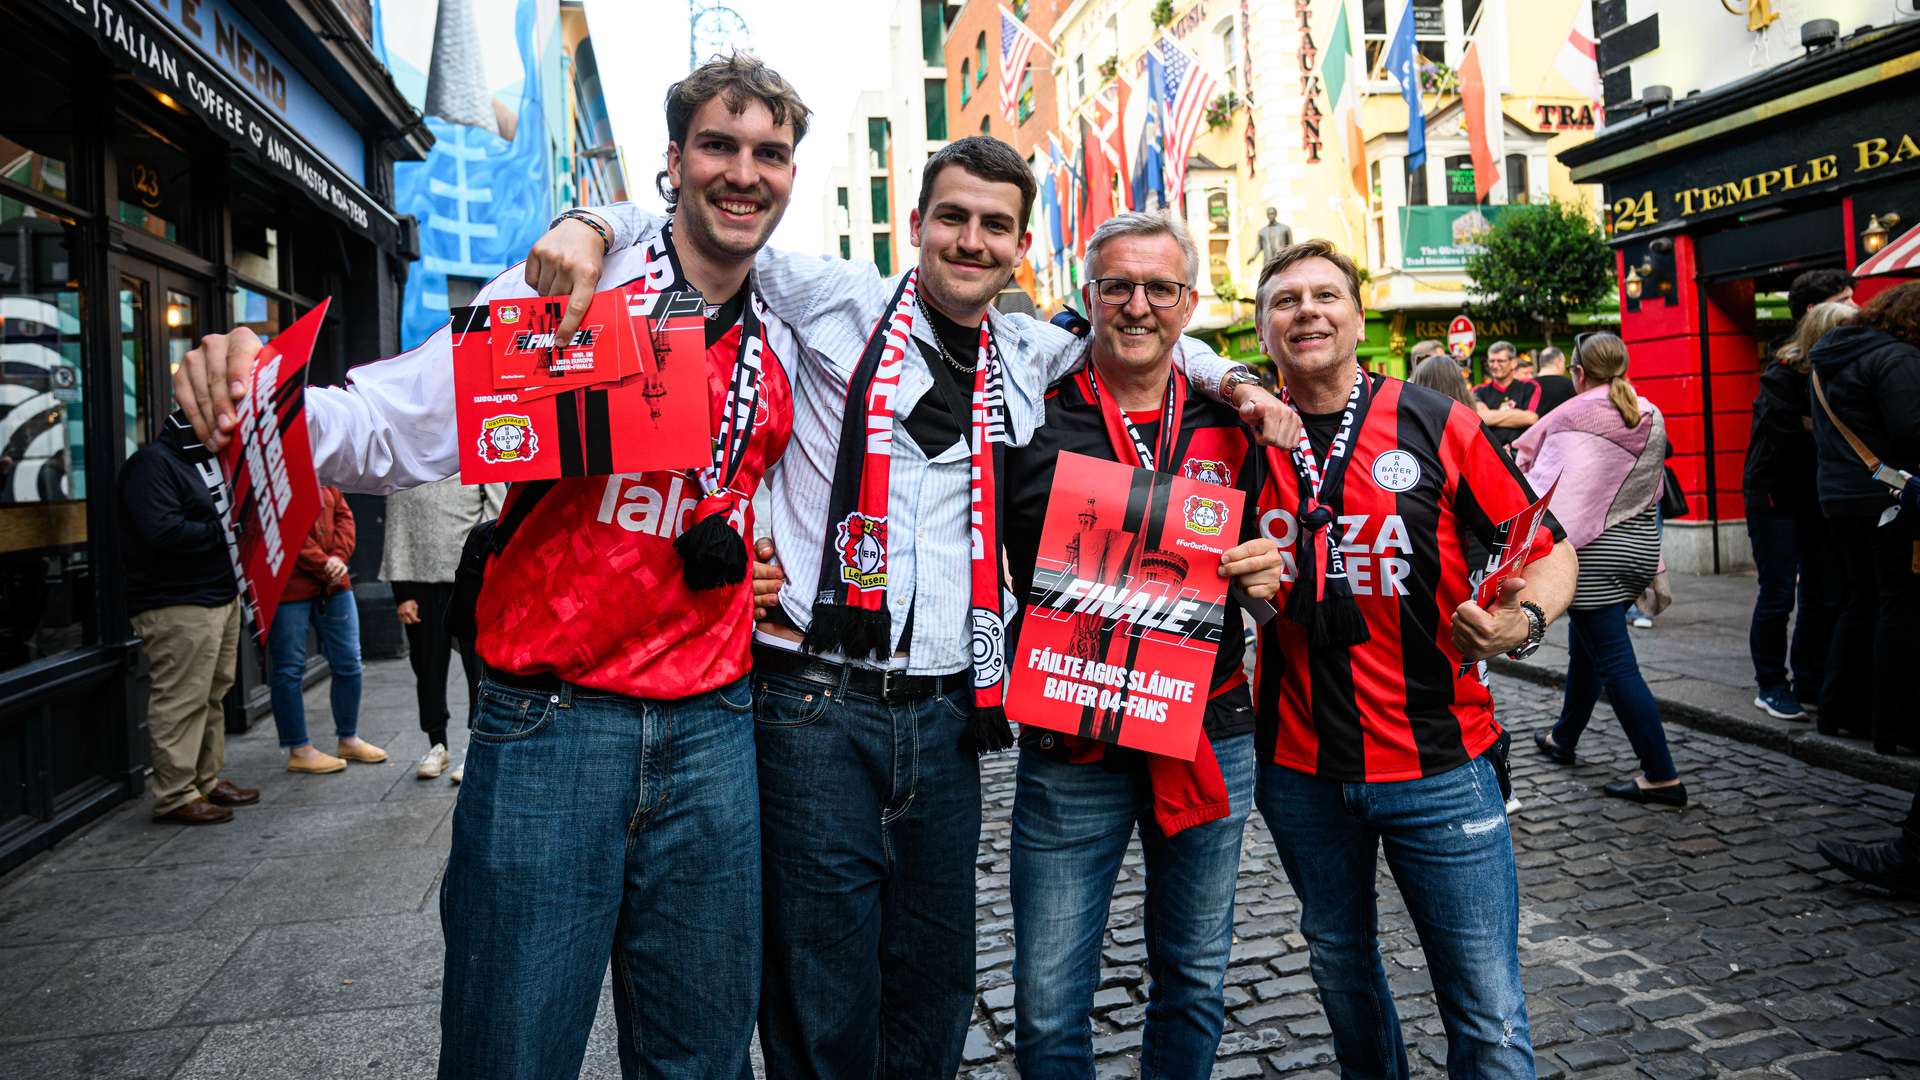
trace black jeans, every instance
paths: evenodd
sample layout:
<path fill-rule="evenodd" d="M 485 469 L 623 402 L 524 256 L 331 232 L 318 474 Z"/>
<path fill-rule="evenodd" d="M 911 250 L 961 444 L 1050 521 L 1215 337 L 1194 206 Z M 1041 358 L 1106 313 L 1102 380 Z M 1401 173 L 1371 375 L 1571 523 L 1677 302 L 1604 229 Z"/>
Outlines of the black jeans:
<path fill-rule="evenodd" d="M 1845 589 L 1844 602 L 1834 629 L 1822 697 L 1822 728 L 1869 728 L 1876 748 L 1888 753 L 1898 744 L 1920 747 L 1920 724 L 1911 700 L 1909 672 L 1920 653 L 1920 576 L 1912 573 L 1913 539 L 1898 523 L 1889 528 L 1878 528 L 1877 517 L 1830 517 Z"/>
<path fill-rule="evenodd" d="M 446 612 L 454 587 L 453 583 L 395 582 L 391 583 L 396 602 L 416 601 L 419 609 L 419 622 L 403 626 L 409 647 L 409 661 L 415 675 L 421 730 L 429 736 L 430 742 L 444 743 L 450 716 L 446 692 L 452 653 L 458 649 L 468 691 L 469 717 L 476 699 L 481 665 L 470 643 L 454 641 L 446 628 Z"/>
<path fill-rule="evenodd" d="M 1750 649 L 1758 688 L 1763 692 L 1789 688 L 1789 669 L 1792 689 L 1805 702 L 1817 705 L 1823 687 L 1826 656 L 1841 601 L 1840 573 L 1826 521 L 1815 511 L 1795 512 L 1749 507 L 1747 522 L 1758 578 L 1758 589 L 1750 626 Z M 1796 607 L 1796 592 L 1798 613 L 1794 620 L 1789 654 L 1788 622 Z"/>

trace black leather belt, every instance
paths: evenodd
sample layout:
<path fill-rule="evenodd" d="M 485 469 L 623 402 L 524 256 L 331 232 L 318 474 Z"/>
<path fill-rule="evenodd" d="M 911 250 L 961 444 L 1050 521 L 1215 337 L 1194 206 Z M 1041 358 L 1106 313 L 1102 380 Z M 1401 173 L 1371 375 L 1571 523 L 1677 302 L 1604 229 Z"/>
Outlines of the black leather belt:
<path fill-rule="evenodd" d="M 565 685 L 564 680 L 550 672 L 545 672 L 523 675 L 489 667 L 485 671 L 485 677 L 496 684 L 535 693 L 554 695 L 559 694 Z"/>
<path fill-rule="evenodd" d="M 849 693 L 894 703 L 955 692 L 972 686 L 971 672 L 966 670 L 944 675 L 910 675 L 900 671 L 859 667 L 775 647 L 756 644 L 753 649 L 753 660 L 756 673 L 773 673 L 836 689 L 843 687 Z"/>

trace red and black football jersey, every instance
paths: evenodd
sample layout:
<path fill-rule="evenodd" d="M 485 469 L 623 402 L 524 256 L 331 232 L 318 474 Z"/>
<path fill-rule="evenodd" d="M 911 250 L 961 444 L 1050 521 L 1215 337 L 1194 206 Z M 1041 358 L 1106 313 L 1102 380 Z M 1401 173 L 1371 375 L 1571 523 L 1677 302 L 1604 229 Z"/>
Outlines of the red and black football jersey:
<path fill-rule="evenodd" d="M 1444 772 L 1481 755 L 1500 735 L 1488 688 L 1473 669 L 1459 675 L 1461 657 L 1450 639 L 1452 613 L 1472 592 L 1465 539 L 1470 534 L 1491 547 L 1499 525 L 1525 510 L 1536 497 L 1505 453 L 1492 444 L 1476 414 L 1443 394 L 1374 373 L 1373 400 L 1351 451 L 1334 525 L 1353 592 L 1371 635 L 1367 642 L 1348 648 L 1308 646 L 1304 629 L 1282 614 L 1262 630 L 1256 693 L 1260 759 L 1340 782 L 1408 780 Z M 1283 559 L 1280 607 L 1296 583 L 1298 481 L 1292 468 L 1273 468 L 1261 499 L 1261 530 L 1279 545 Z M 1565 535 L 1552 517 L 1533 539 L 1536 559 Z"/>
<path fill-rule="evenodd" d="M 1030 590 L 1059 453 L 1069 451 L 1108 461 L 1119 461 L 1098 404 L 1088 400 L 1078 377 L 1072 375 L 1056 383 L 1046 395 L 1046 420 L 1026 446 L 1008 448 L 1003 482 L 1006 486 L 1002 539 L 1015 592 L 1023 604 Z M 1187 397 L 1181 416 L 1181 432 L 1173 458 L 1162 470 L 1245 491 L 1247 508 L 1254 507 L 1264 482 L 1264 461 L 1233 409 L 1193 393 Z M 1238 677 L 1246 660 L 1241 607 L 1229 592 L 1222 636 L 1209 685 L 1217 690 Z M 1247 732 L 1246 717 L 1239 711 L 1208 709 L 1205 731 L 1215 738 Z M 1144 442 L 1158 447 L 1164 418 L 1159 409 L 1127 415 Z M 1260 535 L 1250 508 L 1239 528 L 1242 543 Z"/>
<path fill-rule="evenodd" d="M 752 605 L 749 580 L 732 586 L 694 592 L 686 585 L 673 540 L 690 527 L 700 492 L 696 481 L 680 472 L 650 472 L 560 479 L 531 510 L 504 552 L 492 559 L 477 606 L 477 651 L 489 666 L 520 674 L 549 672 L 578 685 L 642 698 L 677 699 L 709 691 L 739 679 L 751 669 Z M 765 328 L 759 397 L 746 456 L 732 486 L 744 494 L 736 524 L 744 536 L 753 536 L 751 497 L 790 439 L 793 402 L 789 377 L 775 349 L 793 340 L 763 307 L 755 309 Z M 723 412 L 743 325 L 737 321 L 705 350 L 712 416 Z"/>

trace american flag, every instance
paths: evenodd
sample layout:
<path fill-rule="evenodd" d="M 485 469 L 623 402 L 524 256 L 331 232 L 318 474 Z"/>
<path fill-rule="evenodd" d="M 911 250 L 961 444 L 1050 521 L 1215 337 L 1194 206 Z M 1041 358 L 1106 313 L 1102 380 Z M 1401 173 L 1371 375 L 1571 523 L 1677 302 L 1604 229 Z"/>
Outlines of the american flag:
<path fill-rule="evenodd" d="M 1035 44 L 1046 48 L 1043 42 L 1003 5 L 1000 9 L 1000 48 L 1001 60 L 1000 93 L 1003 116 L 1009 122 L 1018 123 L 1017 111 L 1021 80 L 1030 60 Z"/>
<path fill-rule="evenodd" d="M 1204 125 L 1207 106 L 1218 93 L 1218 84 L 1198 61 L 1162 35 L 1156 43 L 1165 72 L 1164 87 L 1165 98 L 1164 163 L 1167 173 L 1167 191 L 1170 199 L 1177 204 L 1183 199 L 1184 181 L 1190 149 L 1195 138 Z"/>

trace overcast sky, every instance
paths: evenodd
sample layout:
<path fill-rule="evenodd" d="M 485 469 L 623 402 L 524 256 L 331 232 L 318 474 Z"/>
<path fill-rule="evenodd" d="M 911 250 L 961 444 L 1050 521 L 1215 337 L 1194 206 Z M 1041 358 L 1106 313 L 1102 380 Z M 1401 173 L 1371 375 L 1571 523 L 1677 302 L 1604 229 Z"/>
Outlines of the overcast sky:
<path fill-rule="evenodd" d="M 752 50 L 791 82 L 813 111 L 809 133 L 796 152 L 797 176 L 792 202 L 772 241 L 797 251 L 824 251 L 825 224 L 821 210 L 827 169 L 836 161 L 835 147 L 843 147 L 854 100 L 860 90 L 885 86 L 885 22 L 893 5 L 885 0 L 836 0 L 830 5 L 804 0 L 731 0 L 729 5 L 747 21 Z M 661 168 L 667 139 L 663 108 L 665 89 L 688 71 L 688 4 L 683 0 L 587 0 L 589 26 L 617 140 L 625 156 L 631 191 L 637 202 L 658 210 L 664 205 L 654 193 L 654 176 Z"/>

